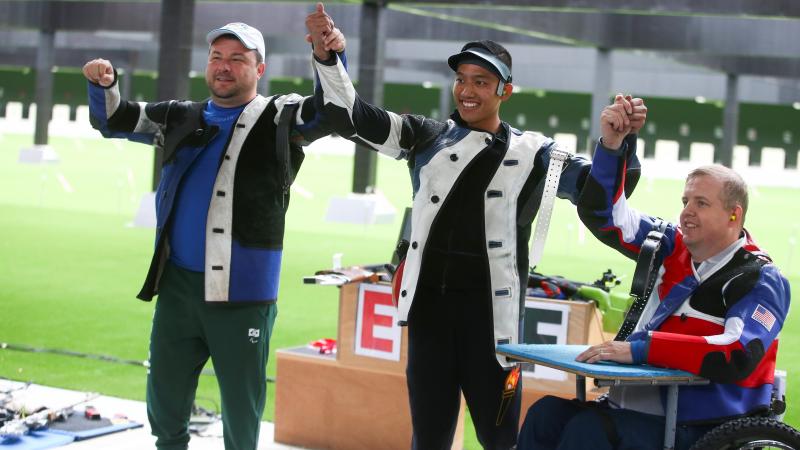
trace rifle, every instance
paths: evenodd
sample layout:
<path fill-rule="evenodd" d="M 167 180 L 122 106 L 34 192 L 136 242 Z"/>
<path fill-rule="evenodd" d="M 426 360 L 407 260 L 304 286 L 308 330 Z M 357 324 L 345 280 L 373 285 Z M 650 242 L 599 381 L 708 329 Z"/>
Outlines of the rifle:
<path fill-rule="evenodd" d="M 90 393 L 82 400 L 60 408 L 48 408 L 29 415 L 8 421 L 0 429 L 0 438 L 5 439 L 18 439 L 30 432 L 46 427 L 48 423 L 59 417 L 64 417 L 69 415 L 74 407 L 86 403 L 100 396 L 96 393 Z"/>
<path fill-rule="evenodd" d="M 567 279 L 562 276 L 549 276 L 533 271 L 529 272 L 527 288 L 540 288 L 546 290 L 553 290 L 555 295 L 545 295 L 549 298 L 581 299 L 580 291 L 582 287 L 590 287 L 600 289 L 608 293 L 612 288 L 620 284 L 621 282 L 611 269 L 607 269 L 600 278 L 591 283 L 581 282 Z"/>
<path fill-rule="evenodd" d="M 573 280 L 568 280 L 560 276 L 547 276 L 534 272 L 529 273 L 528 288 L 535 287 L 544 292 L 544 297 L 586 300 L 595 302 L 602 314 L 603 330 L 610 333 L 617 333 L 625 318 L 625 314 L 634 299 L 628 295 L 611 289 L 621 284 L 621 280 L 609 269 L 602 273 L 600 278 L 591 283 L 578 282 Z"/>
<path fill-rule="evenodd" d="M 30 381 L 22 385 L 8 389 L 0 390 L 0 407 L 2 407 L 8 403 L 13 399 L 13 393 L 17 391 L 27 389 L 31 385 Z"/>

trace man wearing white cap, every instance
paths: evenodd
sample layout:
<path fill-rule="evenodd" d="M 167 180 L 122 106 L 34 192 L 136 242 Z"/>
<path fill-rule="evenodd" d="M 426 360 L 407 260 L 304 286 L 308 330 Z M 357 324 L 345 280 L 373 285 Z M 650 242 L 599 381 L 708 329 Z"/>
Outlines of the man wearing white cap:
<path fill-rule="evenodd" d="M 106 137 L 117 137 L 162 147 L 165 159 L 156 196 L 157 226 L 155 252 L 139 298 L 148 301 L 158 294 L 152 326 L 147 393 L 148 415 L 158 449 L 187 449 L 189 439 L 188 423 L 201 369 L 210 357 L 220 386 L 225 449 L 255 450 L 266 397 L 266 366 L 271 332 L 275 317 L 285 218 L 290 185 L 303 160 L 302 144 L 330 133 L 313 109 L 313 98 L 290 94 L 265 98 L 257 94 L 257 83 L 265 71 L 265 44 L 261 32 L 245 23 L 232 23 L 207 33 L 209 48 L 206 79 L 211 99 L 202 102 L 174 101 L 139 103 L 120 100 L 116 73 L 109 60 L 90 60 L 82 69 L 88 81 L 92 125 Z M 344 51 L 344 39 L 331 22 L 317 24 L 328 38 L 314 50 L 327 59 L 329 51 Z"/>

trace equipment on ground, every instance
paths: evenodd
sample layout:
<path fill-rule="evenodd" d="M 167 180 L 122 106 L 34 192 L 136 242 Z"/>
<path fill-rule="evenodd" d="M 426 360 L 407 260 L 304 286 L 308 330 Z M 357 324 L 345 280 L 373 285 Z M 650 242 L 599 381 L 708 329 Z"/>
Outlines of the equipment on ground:
<path fill-rule="evenodd" d="M 96 408 L 90 405 L 86 405 L 85 408 L 84 412 L 84 416 L 86 419 L 93 420 L 100 420 L 101 417 L 99 412 L 98 412 Z"/>
<path fill-rule="evenodd" d="M 221 415 L 219 412 L 219 406 L 213 400 L 207 399 L 203 399 L 213 403 L 213 409 L 211 410 L 202 407 L 197 404 L 197 402 L 193 403 L 188 429 L 190 433 L 200 436 L 210 436 L 209 429 L 214 425 L 221 421 Z"/>
<path fill-rule="evenodd" d="M 51 422 L 60 417 L 67 417 L 71 415 L 74 407 L 88 402 L 98 397 L 100 394 L 92 393 L 88 393 L 84 399 L 59 408 L 47 408 L 31 414 L 16 414 L 20 416 L 6 422 L 0 429 L 0 439 L 17 439 L 28 433 L 45 427 Z"/>

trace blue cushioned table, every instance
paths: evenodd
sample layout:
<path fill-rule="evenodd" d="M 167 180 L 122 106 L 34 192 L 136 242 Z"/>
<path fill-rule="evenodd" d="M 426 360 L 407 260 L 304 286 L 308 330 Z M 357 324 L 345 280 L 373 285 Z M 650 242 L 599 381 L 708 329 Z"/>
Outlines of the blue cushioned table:
<path fill-rule="evenodd" d="M 708 384 L 707 380 L 684 371 L 643 365 L 630 365 L 604 361 L 592 364 L 578 362 L 574 359 L 590 346 L 586 345 L 510 344 L 505 344 L 497 346 L 497 352 L 511 359 L 545 366 L 576 374 L 576 393 L 579 400 L 585 400 L 585 377 L 594 378 L 597 386 L 626 385 L 665 385 L 668 389 L 665 413 L 665 426 L 664 449 L 673 449 L 676 426 L 678 391 L 679 385 Z"/>

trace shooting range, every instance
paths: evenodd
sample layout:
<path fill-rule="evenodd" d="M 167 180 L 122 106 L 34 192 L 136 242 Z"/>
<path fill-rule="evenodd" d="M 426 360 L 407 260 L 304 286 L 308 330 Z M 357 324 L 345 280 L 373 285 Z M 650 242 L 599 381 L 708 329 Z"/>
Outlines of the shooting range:
<path fill-rule="evenodd" d="M 28 422 L 0 414 L 0 425 L 17 420 L 19 439 L 0 442 L 0 450 L 153 448 L 144 400 L 153 304 L 134 299 L 151 259 L 155 229 L 155 193 L 164 156 L 152 146 L 103 137 L 90 125 L 84 62 L 101 56 L 115 64 L 122 98 L 145 103 L 178 98 L 202 101 L 209 95 L 204 76 L 208 55 L 207 32 L 226 23 L 243 21 L 262 31 L 266 42 L 266 73 L 257 86 L 259 94 L 314 94 L 314 77 L 304 21 L 316 2 L 167 0 L 156 1 L 0 0 L 0 232 L 0 412 L 27 407 Z M 388 110 L 445 120 L 453 110 L 453 73 L 446 60 L 466 42 L 488 38 L 501 43 L 512 53 L 514 94 L 501 108 L 501 118 L 513 127 L 552 136 L 567 151 L 589 155 L 600 135 L 598 116 L 619 91 L 645 99 L 649 112 L 637 144 L 643 175 L 629 205 L 665 220 L 677 221 L 685 175 L 696 166 L 717 162 L 737 170 L 749 184 L 751 203 L 746 226 L 799 294 L 800 176 L 800 3 L 776 0 L 707 1 L 651 0 L 463 0 L 452 2 L 421 0 L 326 1 L 325 8 L 347 38 L 348 71 L 361 98 Z M 399 238 L 408 237 L 412 188 L 406 162 L 392 160 L 332 134 L 305 147 L 305 161 L 291 189 L 292 202 L 287 214 L 277 318 L 269 346 L 267 396 L 258 449 L 409 449 L 411 429 L 406 381 L 407 329 L 396 325 L 387 270 Z M 629 293 L 636 263 L 602 245 L 581 223 L 573 205 L 557 199 L 542 260 L 532 274 L 525 309 L 524 343 L 592 345 L 615 336 L 632 301 Z M 223 449 L 220 396 L 212 365 L 207 363 L 200 378 L 192 421 L 191 450 Z M 777 365 L 789 404 L 783 422 L 797 428 L 800 420 L 800 323 L 792 313 L 781 331 Z M 576 396 L 576 374 L 532 364 L 523 366 L 523 411 L 542 395 Z M 453 449 L 480 449 L 463 400 Z M 57 416 L 80 423 L 64 433 L 54 424 Z M 583 394 L 594 399 L 604 391 L 587 382 Z"/>

